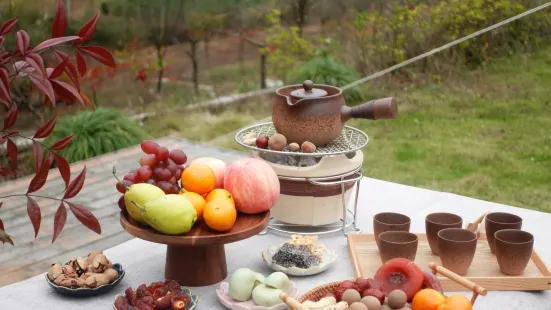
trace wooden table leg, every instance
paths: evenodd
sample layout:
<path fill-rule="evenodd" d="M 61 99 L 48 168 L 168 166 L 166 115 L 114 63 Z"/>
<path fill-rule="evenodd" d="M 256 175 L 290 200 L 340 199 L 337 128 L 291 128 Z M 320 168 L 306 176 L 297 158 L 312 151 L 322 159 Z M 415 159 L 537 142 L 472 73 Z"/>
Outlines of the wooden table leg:
<path fill-rule="evenodd" d="M 165 272 L 165 278 L 178 281 L 182 286 L 206 286 L 218 283 L 224 280 L 227 275 L 227 269 L 224 245 L 219 243 L 218 245 L 200 246 L 174 246 L 168 245 L 167 248 Z"/>

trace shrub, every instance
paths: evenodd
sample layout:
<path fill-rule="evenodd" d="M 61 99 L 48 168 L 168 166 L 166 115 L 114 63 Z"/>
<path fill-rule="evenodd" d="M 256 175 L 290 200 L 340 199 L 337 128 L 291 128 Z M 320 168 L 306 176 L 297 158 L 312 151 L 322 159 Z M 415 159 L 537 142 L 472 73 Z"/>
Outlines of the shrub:
<path fill-rule="evenodd" d="M 384 68 L 400 62 L 504 20 L 534 7 L 534 0 L 450 0 L 429 3 L 400 5 L 396 3 L 387 11 L 354 11 L 350 30 L 354 38 L 352 50 L 355 54 L 354 58 L 362 75 L 370 71 Z M 440 70 L 438 64 L 444 62 L 455 64 L 464 64 L 478 65 L 483 64 L 490 58 L 509 54 L 525 48 L 530 48 L 544 41 L 549 31 L 551 24 L 544 11 L 541 11 L 466 41 L 456 46 L 446 50 L 419 63 L 434 71 Z"/>
<path fill-rule="evenodd" d="M 291 81 L 294 83 L 299 84 L 308 79 L 320 84 L 324 84 L 334 86 L 341 87 L 359 79 L 359 75 L 353 67 L 340 63 L 330 57 L 315 57 L 293 70 L 291 74 Z M 345 98 L 348 104 L 357 103 L 363 99 L 363 94 L 357 87 L 346 90 L 344 93 Z"/>
<path fill-rule="evenodd" d="M 59 120 L 55 129 L 49 139 L 56 141 L 74 133 L 75 137 L 72 142 L 63 152 L 63 154 L 69 162 L 74 162 L 111 152 L 127 147 L 138 144 L 146 137 L 145 133 L 133 122 L 119 112 L 111 109 L 100 108 L 95 111 L 84 111 L 72 116 L 68 116 L 64 117 Z"/>

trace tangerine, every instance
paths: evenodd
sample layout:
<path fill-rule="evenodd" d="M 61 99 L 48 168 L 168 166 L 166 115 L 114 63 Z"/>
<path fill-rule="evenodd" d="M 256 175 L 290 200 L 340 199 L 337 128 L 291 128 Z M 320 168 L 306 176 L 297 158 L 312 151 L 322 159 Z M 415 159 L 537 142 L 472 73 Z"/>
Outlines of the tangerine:
<path fill-rule="evenodd" d="M 188 199 L 197 212 L 197 221 L 201 220 L 203 217 L 203 213 L 206 202 L 204 198 L 199 194 L 192 192 L 183 192 L 185 193 L 180 192 L 179 195 L 181 195 Z"/>
<path fill-rule="evenodd" d="M 213 200 L 206 203 L 203 213 L 203 218 L 206 225 L 210 228 L 216 231 L 221 232 L 227 231 L 231 229 L 235 223 L 237 218 L 237 212 L 235 206 L 225 200 L 221 199 L 216 199 L 218 200 Z"/>
<path fill-rule="evenodd" d="M 206 195 L 205 200 L 208 202 L 213 201 L 218 199 L 222 199 L 230 203 L 235 207 L 235 203 L 233 197 L 230 192 L 224 189 L 215 189 Z"/>
<path fill-rule="evenodd" d="M 210 167 L 204 164 L 193 164 L 187 167 L 186 167 L 182 174 L 181 179 L 182 188 L 190 192 L 194 192 L 200 194 L 205 194 L 213 190 L 215 186 L 216 182 L 215 174 Z"/>
<path fill-rule="evenodd" d="M 431 289 L 423 289 L 416 293 L 412 301 L 412 310 L 436 310 L 440 309 L 439 307 L 446 299 L 441 293 L 435 290 Z"/>
<path fill-rule="evenodd" d="M 468 298 L 462 295 L 452 295 L 447 298 L 444 302 L 440 304 L 437 310 L 472 310 L 473 308 L 471 303 Z"/>

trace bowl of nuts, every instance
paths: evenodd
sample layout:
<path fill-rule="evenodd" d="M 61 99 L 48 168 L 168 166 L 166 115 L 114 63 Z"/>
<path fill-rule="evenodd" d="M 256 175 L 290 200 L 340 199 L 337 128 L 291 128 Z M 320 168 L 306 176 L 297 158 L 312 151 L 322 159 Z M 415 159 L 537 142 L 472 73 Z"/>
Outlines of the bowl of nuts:
<path fill-rule="evenodd" d="M 94 251 L 86 257 L 80 257 L 69 261 L 64 264 L 52 264 L 49 269 L 46 275 L 46 280 L 51 287 L 55 289 L 58 293 L 71 296 L 83 297 L 100 295 L 109 291 L 117 284 L 121 281 L 125 274 L 125 272 L 120 264 L 112 264 L 110 260 L 104 255 L 102 251 Z"/>

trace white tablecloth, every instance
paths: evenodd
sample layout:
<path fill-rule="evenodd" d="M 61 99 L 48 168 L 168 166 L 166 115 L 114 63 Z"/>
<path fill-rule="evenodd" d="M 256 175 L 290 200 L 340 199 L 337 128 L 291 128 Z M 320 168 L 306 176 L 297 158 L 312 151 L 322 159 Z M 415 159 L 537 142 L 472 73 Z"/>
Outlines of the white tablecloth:
<path fill-rule="evenodd" d="M 479 200 L 452 194 L 427 190 L 368 178 L 364 178 L 361 183 L 359 202 L 359 225 L 366 232 L 372 232 L 372 216 L 378 212 L 391 211 L 408 214 L 412 219 L 411 232 L 424 232 L 424 217 L 429 213 L 438 211 L 451 212 L 461 215 L 466 223 L 470 222 L 486 211 L 503 211 L 515 213 L 524 218 L 523 229 L 535 234 L 535 247 L 546 264 L 551 266 L 551 215 Z M 23 309 L 68 309 L 89 310 L 111 309 L 116 294 L 123 293 L 127 287 L 155 281 L 164 280 L 164 270 L 166 246 L 137 239 L 134 239 L 105 251 L 106 255 L 114 261 L 122 264 L 126 271 L 126 275 L 122 282 L 110 293 L 100 296 L 82 299 L 70 298 L 59 295 L 45 282 L 44 274 L 15 284 L 0 288 L 0 310 Z M 247 267 L 268 275 L 271 271 L 263 262 L 260 252 L 270 244 L 277 244 L 283 241 L 286 237 L 269 233 L 265 235 L 226 245 L 226 252 L 229 274 L 238 267 Z M 551 292 L 506 292 L 490 291 L 487 296 L 478 298 L 475 309 L 494 310 L 516 309 L 551 310 Z M 318 285 L 333 281 L 353 278 L 353 272 L 347 250 L 347 239 L 341 234 L 322 237 L 323 243 L 339 252 L 341 257 L 333 267 L 324 273 L 304 278 L 293 277 L 301 294 Z M 200 299 L 199 309 L 224 309 L 217 299 L 215 290 L 218 285 L 191 289 Z M 467 291 L 464 295 L 471 296 Z"/>

